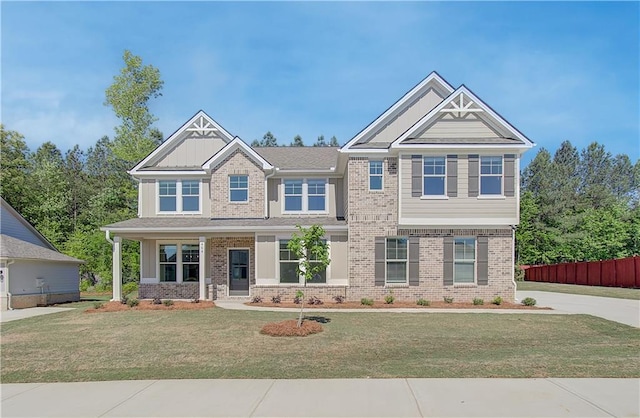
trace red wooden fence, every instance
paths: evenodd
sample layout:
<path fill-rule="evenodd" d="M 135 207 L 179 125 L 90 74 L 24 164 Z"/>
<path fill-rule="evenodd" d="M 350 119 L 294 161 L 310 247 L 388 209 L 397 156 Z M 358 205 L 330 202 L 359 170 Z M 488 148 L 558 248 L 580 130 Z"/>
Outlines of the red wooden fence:
<path fill-rule="evenodd" d="M 529 267 L 525 270 L 525 281 L 531 281 L 585 285 L 633 288 L 640 288 L 640 256 L 629 257 L 629 258 L 588 262 L 563 263 L 552 265 L 533 266 Z"/>

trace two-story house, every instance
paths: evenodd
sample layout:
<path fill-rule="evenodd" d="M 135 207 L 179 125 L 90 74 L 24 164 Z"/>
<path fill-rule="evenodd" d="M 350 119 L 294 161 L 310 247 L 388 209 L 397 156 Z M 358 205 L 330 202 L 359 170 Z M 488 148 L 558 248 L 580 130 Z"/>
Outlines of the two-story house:
<path fill-rule="evenodd" d="M 139 183 L 139 217 L 103 227 L 113 244 L 114 300 L 121 297 L 121 240 L 126 239 L 140 241 L 140 297 L 219 299 L 237 297 L 281 295 L 290 299 L 304 282 L 295 271 L 298 261 L 286 246 L 297 225 L 321 224 L 325 229 L 332 264 L 309 284 L 309 294 L 327 300 L 339 294 L 353 301 L 365 297 L 380 299 L 392 289 L 397 298 L 411 300 L 421 298 L 439 300 L 448 295 L 459 301 L 498 296 L 514 301 L 514 233 L 519 217 L 519 163 L 521 155 L 534 144 L 463 85 L 455 89 L 434 71 L 341 148 L 291 147 L 252 147 L 232 135 L 201 110 L 129 172 Z"/>

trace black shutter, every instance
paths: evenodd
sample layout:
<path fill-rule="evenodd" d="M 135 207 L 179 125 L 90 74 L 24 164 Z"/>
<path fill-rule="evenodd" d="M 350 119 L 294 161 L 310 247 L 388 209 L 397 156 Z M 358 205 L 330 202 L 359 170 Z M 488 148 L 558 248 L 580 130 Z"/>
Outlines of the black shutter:
<path fill-rule="evenodd" d="M 457 169 L 457 155 L 447 155 L 447 196 L 452 197 L 457 197 L 457 176 L 458 178 Z"/>
<path fill-rule="evenodd" d="M 443 277 L 443 283 L 445 286 L 449 286 L 453 285 L 454 263 L 454 241 L 453 237 L 444 237 L 444 254 Z"/>
<path fill-rule="evenodd" d="M 423 192 L 422 187 L 423 165 L 422 155 L 412 155 L 411 159 L 412 177 L 412 197 L 418 197 L 422 196 Z"/>
<path fill-rule="evenodd" d="M 386 265 L 385 260 L 385 237 L 376 237 L 375 240 L 375 286 L 385 286 L 385 270 Z"/>
<path fill-rule="evenodd" d="M 468 197 L 477 197 L 479 194 L 479 155 L 468 155 Z"/>
<path fill-rule="evenodd" d="M 477 240 L 477 284 L 480 285 L 488 285 L 488 237 L 478 237 Z"/>
<path fill-rule="evenodd" d="M 419 237 L 410 237 L 408 241 L 409 249 L 408 247 L 409 265 L 409 286 L 419 286 L 419 259 L 420 255 L 419 244 Z"/>
<path fill-rule="evenodd" d="M 515 155 L 511 154 L 505 154 L 504 157 L 504 195 L 507 197 L 513 197 L 515 194 Z"/>

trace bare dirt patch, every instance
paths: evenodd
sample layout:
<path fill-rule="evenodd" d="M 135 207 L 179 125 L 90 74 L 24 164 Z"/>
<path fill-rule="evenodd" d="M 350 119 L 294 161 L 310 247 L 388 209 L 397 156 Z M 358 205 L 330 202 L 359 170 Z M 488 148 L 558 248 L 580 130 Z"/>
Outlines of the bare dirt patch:
<path fill-rule="evenodd" d="M 459 302 L 447 303 L 443 301 L 431 301 L 429 306 L 424 306 L 418 305 L 414 302 L 396 301 L 392 304 L 388 304 L 383 301 L 374 301 L 374 305 L 364 305 L 357 301 L 346 301 L 342 303 L 328 302 L 321 305 L 310 305 L 305 302 L 304 309 L 324 309 L 328 308 L 335 309 L 385 309 L 404 308 L 427 309 L 431 308 L 440 309 L 494 309 L 498 310 L 503 309 L 536 310 L 544 309 L 547 310 L 551 308 L 533 306 L 504 302 L 500 306 L 487 302 L 483 305 L 474 305 L 470 302 Z M 275 308 L 300 308 L 300 305 L 292 302 L 287 302 L 275 303 L 267 302 L 255 303 L 247 302 L 245 305 Z"/>
<path fill-rule="evenodd" d="M 110 312 L 116 312 L 134 310 L 198 310 L 209 309 L 215 307 L 215 303 L 208 301 L 193 302 L 187 301 L 175 301 L 172 305 L 168 306 L 163 304 L 154 304 L 149 300 L 142 300 L 137 306 L 133 307 L 115 301 L 103 303 L 99 308 L 90 308 L 84 311 L 87 313 Z"/>
<path fill-rule="evenodd" d="M 260 332 L 267 335 L 274 336 L 305 336 L 318 333 L 323 331 L 323 327 L 318 322 L 311 320 L 303 320 L 301 327 L 297 327 L 297 320 L 288 320 L 276 323 L 270 323 L 263 326 Z"/>

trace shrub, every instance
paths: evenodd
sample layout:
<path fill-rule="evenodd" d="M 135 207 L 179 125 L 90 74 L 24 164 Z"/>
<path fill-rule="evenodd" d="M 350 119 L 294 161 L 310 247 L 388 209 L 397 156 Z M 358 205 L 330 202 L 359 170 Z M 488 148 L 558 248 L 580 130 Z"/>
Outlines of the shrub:
<path fill-rule="evenodd" d="M 474 298 L 473 301 L 473 305 L 484 305 L 484 300 L 480 298 Z"/>
<path fill-rule="evenodd" d="M 272 303 L 276 304 L 280 304 L 281 302 L 281 297 L 280 295 L 276 295 L 271 298 Z"/>
<path fill-rule="evenodd" d="M 364 305 L 369 306 L 373 306 L 374 302 L 373 299 L 367 298 L 362 298 L 361 300 L 361 304 Z"/>
<path fill-rule="evenodd" d="M 258 303 L 262 303 L 263 302 L 263 298 L 260 296 L 253 296 L 250 302 L 250 303 L 254 304 Z"/>
<path fill-rule="evenodd" d="M 103 307 L 104 304 L 101 302 L 94 302 L 93 304 L 93 308 L 95 309 L 99 309 Z"/>
<path fill-rule="evenodd" d="M 536 299 L 529 297 L 525 297 L 521 302 L 523 305 L 528 306 L 535 306 L 537 302 Z"/>
<path fill-rule="evenodd" d="M 393 304 L 395 300 L 395 298 L 392 291 L 390 291 L 389 294 L 384 297 L 384 300 L 386 304 Z"/>
<path fill-rule="evenodd" d="M 199 298 L 195 298 L 191 300 L 191 303 L 197 304 L 200 303 L 200 299 Z"/>
<path fill-rule="evenodd" d="M 297 304 L 301 304 L 302 302 L 302 297 L 301 297 L 297 295 L 296 295 L 293 300 L 294 303 Z"/>
<path fill-rule="evenodd" d="M 90 287 L 92 287 L 92 284 L 90 280 L 86 279 L 82 279 L 80 282 L 79 289 L 81 292 L 85 292 L 89 290 Z"/>
<path fill-rule="evenodd" d="M 455 298 L 451 297 L 446 296 L 443 298 L 444 302 L 449 304 L 453 303 L 454 299 Z"/>
<path fill-rule="evenodd" d="M 126 305 L 127 303 L 128 305 L 128 299 L 129 299 L 127 295 L 123 295 L 121 298 L 121 303 Z"/>
<path fill-rule="evenodd" d="M 492 300 L 492 304 L 497 305 L 501 305 L 503 302 L 503 298 L 499 296 L 497 296 Z"/>
<path fill-rule="evenodd" d="M 517 281 L 524 281 L 525 277 L 525 271 L 519 266 L 515 266 L 514 269 L 514 279 Z"/>
<path fill-rule="evenodd" d="M 174 304 L 173 300 L 169 299 L 163 301 L 163 304 L 168 307 L 174 305 Z"/>
<path fill-rule="evenodd" d="M 138 283 L 134 282 L 128 282 L 122 285 L 122 293 L 125 295 L 129 295 L 134 292 L 138 291 Z"/>
<path fill-rule="evenodd" d="M 127 300 L 127 305 L 132 308 L 138 306 L 139 302 L 139 300 L 135 298 L 134 298 Z"/>
<path fill-rule="evenodd" d="M 341 295 L 337 295 L 332 298 L 337 304 L 340 304 L 344 302 L 345 298 L 345 297 Z"/>
<path fill-rule="evenodd" d="M 309 298 L 308 303 L 310 305 L 321 305 L 324 303 L 320 299 L 314 296 L 313 296 Z"/>
<path fill-rule="evenodd" d="M 430 306 L 430 301 L 423 298 L 421 298 L 416 301 L 417 305 L 422 306 Z"/>
<path fill-rule="evenodd" d="M 159 298 L 155 298 L 152 300 L 152 304 L 157 305 L 158 305 L 162 304 L 162 300 Z"/>

